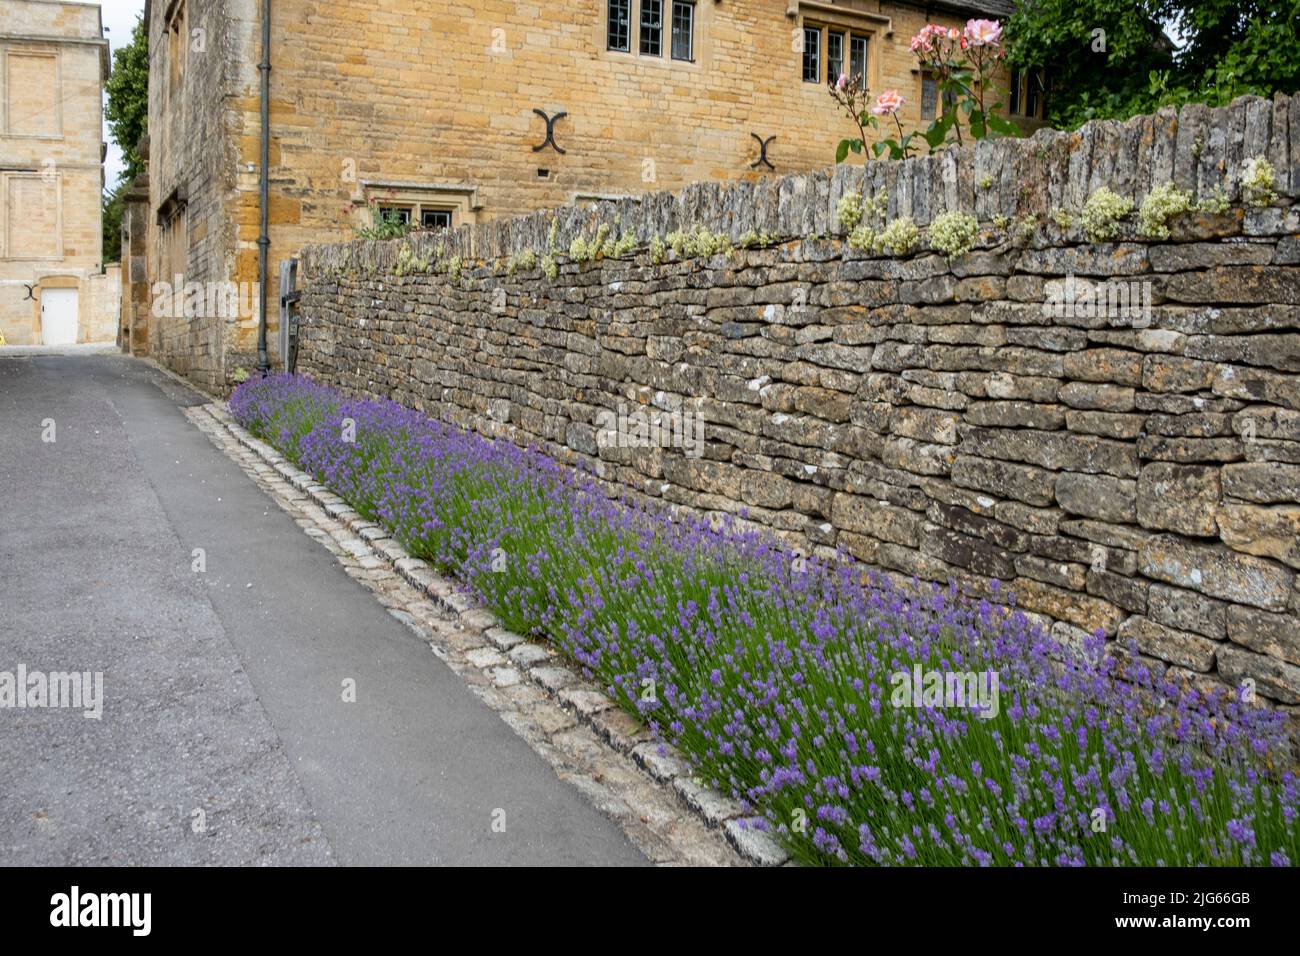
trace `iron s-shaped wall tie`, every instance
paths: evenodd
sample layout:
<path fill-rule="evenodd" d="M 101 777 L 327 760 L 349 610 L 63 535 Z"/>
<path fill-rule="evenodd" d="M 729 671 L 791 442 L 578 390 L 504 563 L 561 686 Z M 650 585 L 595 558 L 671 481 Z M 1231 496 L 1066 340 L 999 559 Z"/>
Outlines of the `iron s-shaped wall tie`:
<path fill-rule="evenodd" d="M 770 169 L 775 170 L 775 167 L 767 156 L 767 149 L 769 144 L 776 138 L 775 134 L 765 139 L 761 138 L 758 134 L 751 132 L 751 136 L 759 143 L 760 149 L 760 154 L 759 158 L 750 164 L 751 168 L 758 168 L 760 164 L 764 164 Z"/>
<path fill-rule="evenodd" d="M 23 284 L 27 291 L 25 298 L 22 301 L 32 300 L 36 302 L 34 294 L 35 284 L 31 284 L 23 283 Z"/>
<path fill-rule="evenodd" d="M 554 124 L 560 119 L 568 115 L 565 111 L 557 112 L 552 118 L 540 109 L 534 108 L 533 112 L 543 118 L 546 124 L 546 138 L 542 144 L 533 146 L 533 152 L 541 151 L 549 145 L 553 147 L 562 156 L 566 151 L 558 145 L 554 138 Z"/>

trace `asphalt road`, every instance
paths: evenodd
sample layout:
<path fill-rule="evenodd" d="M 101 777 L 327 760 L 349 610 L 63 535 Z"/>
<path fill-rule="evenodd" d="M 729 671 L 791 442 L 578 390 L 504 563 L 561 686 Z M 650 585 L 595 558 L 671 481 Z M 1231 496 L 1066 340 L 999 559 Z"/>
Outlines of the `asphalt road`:
<path fill-rule="evenodd" d="M 206 400 L 141 362 L 109 353 L 5 356 L 0 349 L 0 865 L 379 864 L 635 864 L 645 862 L 623 833 L 556 774 L 440 661 L 183 417 L 180 407 Z M 102 717 L 86 718 L 82 709 L 5 706 L 4 679 L 26 671 L 103 673 Z M 344 702 L 344 680 L 355 680 L 356 702 Z M 195 548 L 203 548 L 206 572 L 194 571 Z"/>

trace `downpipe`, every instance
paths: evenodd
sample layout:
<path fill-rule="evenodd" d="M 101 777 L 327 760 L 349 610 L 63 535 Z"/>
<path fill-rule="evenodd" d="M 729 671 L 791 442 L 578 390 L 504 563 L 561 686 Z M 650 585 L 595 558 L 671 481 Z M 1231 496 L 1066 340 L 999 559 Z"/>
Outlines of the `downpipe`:
<path fill-rule="evenodd" d="M 268 374 L 269 366 L 267 343 L 267 296 L 269 237 L 269 92 L 271 66 L 270 55 L 271 11 L 271 0 L 262 0 L 261 46 L 262 57 L 258 67 L 261 82 L 260 103 L 260 119 L 261 123 L 259 201 L 260 232 L 258 240 L 259 323 L 258 334 L 258 368 L 263 378 Z"/>

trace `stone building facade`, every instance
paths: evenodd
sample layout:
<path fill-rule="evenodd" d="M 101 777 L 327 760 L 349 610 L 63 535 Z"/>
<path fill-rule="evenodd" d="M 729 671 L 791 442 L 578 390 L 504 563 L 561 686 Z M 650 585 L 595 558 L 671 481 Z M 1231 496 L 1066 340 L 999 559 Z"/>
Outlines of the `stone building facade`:
<path fill-rule="evenodd" d="M 0 0 L 0 335 L 10 345 L 112 341 L 116 324 L 116 271 L 103 272 L 101 201 L 103 183 L 102 90 L 110 69 L 108 41 L 103 36 L 99 5 L 41 0 Z"/>
<path fill-rule="evenodd" d="M 838 70 L 861 71 L 872 90 L 900 89 L 905 125 L 927 124 L 938 104 L 931 80 L 917 71 L 908 40 L 927 21 L 960 26 L 969 17 L 1009 15 L 1009 0 L 921 4 L 886 0 L 583 0 L 558 7 L 437 0 L 277 0 L 271 5 L 269 209 L 270 269 L 307 243 L 349 237 L 382 210 L 429 228 L 458 226 L 570 203 L 588 204 L 708 180 L 745 179 L 830 166 L 837 141 L 855 131 L 827 94 L 826 81 Z M 259 213 L 261 4 L 258 0 L 149 0 L 150 70 L 149 283 L 234 283 L 242 304 L 236 315 L 163 315 L 134 341 L 200 385 L 221 390 L 238 370 L 256 364 Z M 1042 104 L 1022 81 L 1019 111 Z"/>

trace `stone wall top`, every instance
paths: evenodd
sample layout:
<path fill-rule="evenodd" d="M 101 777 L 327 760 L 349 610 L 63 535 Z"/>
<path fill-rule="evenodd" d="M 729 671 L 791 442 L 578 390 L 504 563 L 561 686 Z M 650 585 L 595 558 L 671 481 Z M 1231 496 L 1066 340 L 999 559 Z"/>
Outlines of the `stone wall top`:
<path fill-rule="evenodd" d="M 658 192 L 592 206 L 569 206 L 464 226 L 445 232 L 415 232 L 402 240 L 353 242 L 306 247 L 302 254 L 306 270 L 391 269 L 403 244 L 417 261 L 435 257 L 492 260 L 531 250 L 541 256 L 551 245 L 552 222 L 556 227 L 554 249 L 563 254 L 575 238 L 592 236 L 604 224 L 614 237 L 633 236 L 639 247 L 675 230 L 702 228 L 727 234 L 735 242 L 750 231 L 784 240 L 837 233 L 837 204 L 847 192 L 888 195 L 888 219 L 909 217 L 921 228 L 945 211 L 965 211 L 983 222 L 1033 216 L 1049 225 L 1056 209 L 1076 211 L 1102 185 L 1139 205 L 1155 186 L 1170 181 L 1202 201 L 1221 188 L 1232 205 L 1241 202 L 1241 170 L 1248 159 L 1262 155 L 1272 164 L 1279 196 L 1300 197 L 1300 94 L 1278 94 L 1271 100 L 1245 95 L 1218 109 L 1195 103 L 1121 121 L 1093 121 L 1070 133 L 1042 128 L 1031 137 L 996 139 L 900 162 L 873 161 L 864 165 L 842 164 L 830 170 L 750 181 L 701 182 L 676 193 Z M 1068 244 L 1070 227 L 1061 227 L 1037 245 Z"/>

